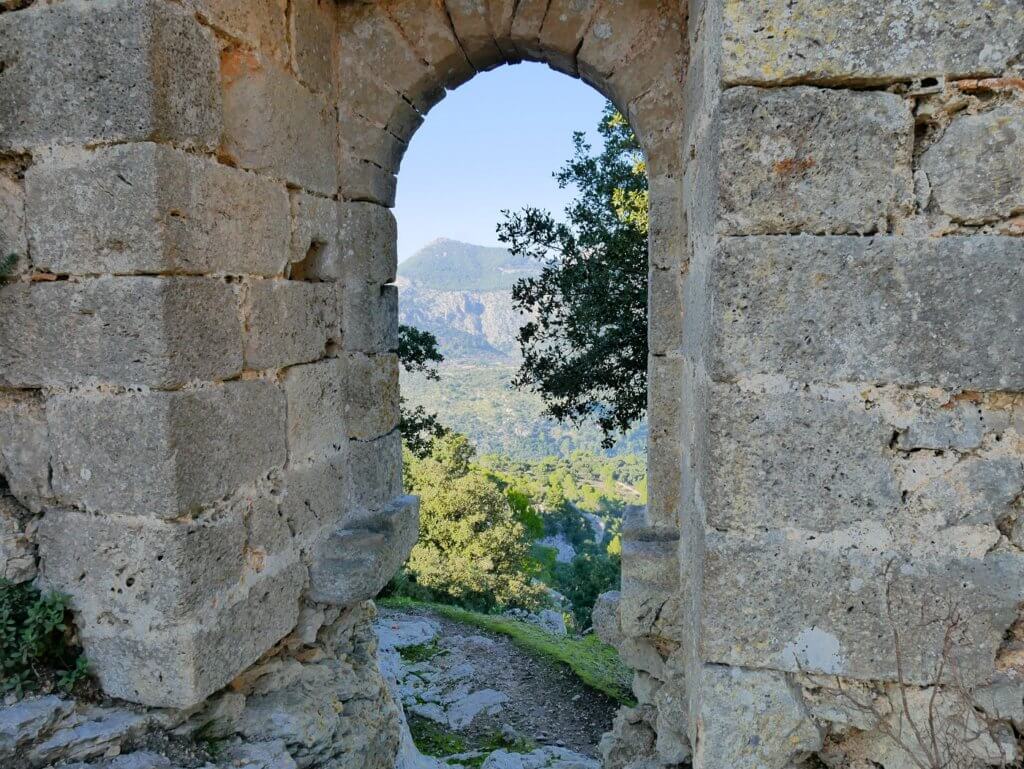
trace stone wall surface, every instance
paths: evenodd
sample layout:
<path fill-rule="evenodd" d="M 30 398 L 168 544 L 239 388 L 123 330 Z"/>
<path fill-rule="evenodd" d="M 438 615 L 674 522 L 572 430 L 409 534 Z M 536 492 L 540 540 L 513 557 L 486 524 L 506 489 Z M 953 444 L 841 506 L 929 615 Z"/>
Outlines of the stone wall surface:
<path fill-rule="evenodd" d="M 85 651 L 105 693 L 140 706 L 121 713 L 81 714 L 70 703 L 31 701 L 0 717 L 0 759 L 18 754 L 34 768 L 64 758 L 130 768 L 103 754 L 151 729 L 197 729 L 215 715 L 243 765 L 392 769 L 401 722 L 377 673 L 364 602 L 379 591 L 416 539 L 417 505 L 402 495 L 398 422 L 395 188 L 403 151 L 431 107 L 478 72 L 509 62 L 540 60 L 601 90 L 628 116 L 647 153 L 650 188 L 650 508 L 625 523 L 622 590 L 599 603 L 594 625 L 635 670 L 636 707 L 624 710 L 601 746 L 610 769 L 733 769 L 978 767 L 1016 761 L 1024 722 L 1024 233 L 1024 10 L 1016 0 L 766 0 L 183 0 L 8 0 L 0 3 L 0 256 L 16 255 L 0 285 L 0 576 L 68 592 Z"/>

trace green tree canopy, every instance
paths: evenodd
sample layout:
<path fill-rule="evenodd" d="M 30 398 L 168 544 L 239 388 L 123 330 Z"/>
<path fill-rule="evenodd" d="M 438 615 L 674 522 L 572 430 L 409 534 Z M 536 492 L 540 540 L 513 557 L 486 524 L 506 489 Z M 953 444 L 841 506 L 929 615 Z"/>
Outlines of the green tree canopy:
<path fill-rule="evenodd" d="M 407 577 L 437 598 L 485 611 L 498 607 L 538 608 L 545 590 L 532 579 L 535 569 L 529 557 L 531 543 L 529 534 L 498 484 L 486 473 L 471 465 L 472 449 L 464 435 L 449 434 L 435 440 L 428 456 L 424 459 L 408 458 L 406 488 L 420 497 L 420 535 L 406 566 Z"/>
<path fill-rule="evenodd" d="M 579 194 L 566 211 L 567 222 L 557 222 L 550 213 L 531 207 L 517 213 L 503 212 L 505 219 L 498 227 L 498 237 L 515 255 L 533 258 L 544 265 L 539 276 L 520 280 L 513 289 L 514 304 L 533 318 L 519 332 L 523 360 L 514 384 L 540 393 L 552 418 L 577 424 L 594 418 L 605 434 L 605 446 L 645 415 L 647 375 L 647 268 L 648 190 L 645 167 L 639 144 L 624 118 L 609 105 L 599 126 L 604 148 L 595 155 L 581 132 L 574 135 L 574 155 L 555 176 L 561 187 L 575 186 Z"/>

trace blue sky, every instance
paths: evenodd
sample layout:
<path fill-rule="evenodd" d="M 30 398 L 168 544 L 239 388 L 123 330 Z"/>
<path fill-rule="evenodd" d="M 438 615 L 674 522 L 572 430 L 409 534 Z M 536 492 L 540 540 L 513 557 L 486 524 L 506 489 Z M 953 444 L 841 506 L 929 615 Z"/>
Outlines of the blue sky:
<path fill-rule="evenodd" d="M 436 105 L 412 140 L 398 177 L 396 213 L 399 231 L 399 259 L 404 259 L 438 236 L 486 245 L 499 245 L 494 231 L 502 210 L 534 205 L 561 213 L 573 193 L 560 190 L 551 174 L 571 156 L 573 130 L 586 130 L 592 137 L 606 100 L 587 85 L 541 65 L 525 63 L 480 74 Z"/>

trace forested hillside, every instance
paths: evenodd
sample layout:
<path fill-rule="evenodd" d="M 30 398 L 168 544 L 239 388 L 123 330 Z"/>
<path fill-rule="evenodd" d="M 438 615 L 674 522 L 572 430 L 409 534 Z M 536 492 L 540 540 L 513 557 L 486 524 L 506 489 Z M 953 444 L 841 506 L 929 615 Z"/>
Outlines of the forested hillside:
<path fill-rule="evenodd" d="M 422 375 L 402 373 L 402 393 L 410 407 L 422 406 L 431 413 L 439 413 L 445 425 L 469 437 L 481 454 L 500 453 L 523 459 L 537 459 L 551 455 L 566 457 L 579 450 L 604 453 L 601 432 L 593 423 L 576 427 L 545 418 L 543 401 L 536 394 L 509 386 L 519 363 L 518 331 L 525 319 L 512 307 L 511 288 L 515 281 L 539 271 L 535 264 L 513 257 L 508 251 L 439 239 L 399 265 L 400 322 L 435 335 L 445 360 L 438 369 L 440 380 L 434 381 Z M 642 423 L 617 442 L 610 454 L 643 453 L 646 449 L 646 423 Z"/>

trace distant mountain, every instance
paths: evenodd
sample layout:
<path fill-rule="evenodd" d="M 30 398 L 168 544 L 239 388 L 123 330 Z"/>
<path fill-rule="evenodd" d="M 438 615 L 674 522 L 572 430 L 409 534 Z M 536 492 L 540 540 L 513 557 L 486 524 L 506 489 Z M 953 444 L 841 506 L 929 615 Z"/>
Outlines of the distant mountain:
<path fill-rule="evenodd" d="M 483 291 L 510 290 L 519 278 L 538 274 L 540 270 L 536 263 L 512 255 L 507 249 L 480 246 L 443 238 L 432 242 L 399 265 L 398 275 L 423 288 L 447 291 Z"/>
<path fill-rule="evenodd" d="M 525 319 L 512 307 L 511 288 L 518 279 L 540 273 L 538 265 L 511 255 L 507 250 L 473 245 L 452 240 L 442 239 L 433 242 L 399 265 L 400 322 L 434 333 L 438 338 L 442 353 L 452 361 L 515 361 L 518 357 L 517 332 Z"/>

